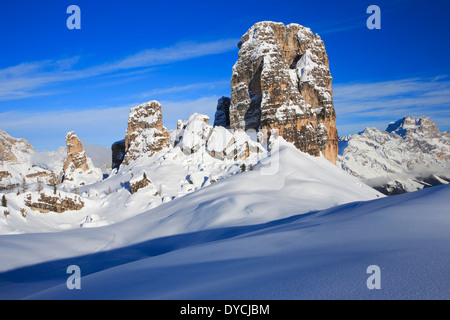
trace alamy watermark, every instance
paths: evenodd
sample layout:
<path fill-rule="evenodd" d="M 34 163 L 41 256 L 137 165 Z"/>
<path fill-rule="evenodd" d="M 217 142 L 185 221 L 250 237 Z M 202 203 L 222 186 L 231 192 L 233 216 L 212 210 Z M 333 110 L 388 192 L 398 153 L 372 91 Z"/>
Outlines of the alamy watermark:
<path fill-rule="evenodd" d="M 366 22 L 367 28 L 371 30 L 376 29 L 381 29 L 381 10 L 379 6 L 375 5 L 371 5 L 367 8 L 366 12 L 367 14 L 371 14 L 368 18 Z"/>
<path fill-rule="evenodd" d="M 80 290 L 81 288 L 81 270 L 79 266 L 75 265 L 71 265 L 67 268 L 66 272 L 67 274 L 71 274 L 68 278 L 66 282 L 66 285 L 69 290 L 73 290 L 75 289 Z"/>
<path fill-rule="evenodd" d="M 81 10 L 79 6 L 75 5 L 71 5 L 67 8 L 66 13 L 68 14 L 72 14 L 67 18 L 66 25 L 69 30 L 77 29 L 81 29 Z"/>
<path fill-rule="evenodd" d="M 379 266 L 375 265 L 369 265 L 365 273 L 370 274 L 366 282 L 366 285 L 369 290 L 380 289 L 381 289 L 381 270 Z"/>

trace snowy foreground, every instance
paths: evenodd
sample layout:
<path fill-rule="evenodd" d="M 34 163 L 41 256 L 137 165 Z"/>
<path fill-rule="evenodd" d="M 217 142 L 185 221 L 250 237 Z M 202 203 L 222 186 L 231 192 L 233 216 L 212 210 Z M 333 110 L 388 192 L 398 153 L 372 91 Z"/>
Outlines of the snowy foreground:
<path fill-rule="evenodd" d="M 252 171 L 234 175 L 191 193 L 139 214 L 109 225 L 52 232 L 14 234 L 0 236 L 0 299 L 301 299 L 450 299 L 450 257 L 450 186 L 441 186 L 387 198 L 361 183 L 324 159 L 310 157 L 283 143 L 280 148 L 277 175 L 267 175 L 260 172 L 274 164 L 263 162 Z M 81 290 L 68 290 L 66 268 L 76 264 L 81 270 Z M 369 290 L 365 284 L 370 275 L 366 271 L 372 264 L 380 267 L 381 289 Z"/>

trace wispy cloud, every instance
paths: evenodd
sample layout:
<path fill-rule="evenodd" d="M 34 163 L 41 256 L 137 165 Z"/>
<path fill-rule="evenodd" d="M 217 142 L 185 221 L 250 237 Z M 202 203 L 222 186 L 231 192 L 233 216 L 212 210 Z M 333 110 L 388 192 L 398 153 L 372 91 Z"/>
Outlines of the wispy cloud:
<path fill-rule="evenodd" d="M 181 92 L 198 90 L 201 89 L 215 89 L 218 87 L 230 86 L 230 80 L 224 80 L 222 81 L 204 82 L 200 83 L 196 83 L 180 86 L 173 86 L 165 88 L 157 88 L 140 94 L 135 97 L 141 98 L 152 98 L 156 96 Z"/>
<path fill-rule="evenodd" d="M 142 51 L 118 61 L 91 68 L 91 72 L 97 72 L 102 74 L 108 72 L 112 72 L 120 70 L 126 70 L 134 68 L 154 66 L 172 62 L 184 60 L 209 55 L 223 53 L 237 48 L 238 39 L 227 39 L 204 43 L 188 42 L 179 43 L 171 47 L 159 49 L 150 49 Z"/>
<path fill-rule="evenodd" d="M 74 57 L 62 59 L 22 63 L 18 65 L 0 69 L 0 101 L 19 99 L 45 94 L 52 94 L 53 91 L 48 89 L 48 86 L 76 80 L 101 76 L 115 73 L 124 76 L 128 73 L 135 70 L 145 68 L 186 60 L 199 57 L 227 52 L 237 48 L 236 44 L 239 39 L 226 39 L 215 41 L 202 43 L 192 42 L 185 42 L 176 44 L 170 47 L 155 49 L 147 49 L 119 60 L 102 64 L 79 69 L 74 69 L 81 57 Z"/>
<path fill-rule="evenodd" d="M 448 130 L 450 119 L 450 81 L 446 75 L 433 78 L 410 78 L 397 80 L 363 83 L 337 84 L 333 86 L 334 98 L 338 121 L 343 132 L 347 132 L 351 126 L 360 130 L 363 123 L 366 125 L 371 123 L 378 124 L 385 123 L 384 127 L 390 122 L 408 115 L 417 116 L 428 116 L 440 126 L 442 130 Z"/>

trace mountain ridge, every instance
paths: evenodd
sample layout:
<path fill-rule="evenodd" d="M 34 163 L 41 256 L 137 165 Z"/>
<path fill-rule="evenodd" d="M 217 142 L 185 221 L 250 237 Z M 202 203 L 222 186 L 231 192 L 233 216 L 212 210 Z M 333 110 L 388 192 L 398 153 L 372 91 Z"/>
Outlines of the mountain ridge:
<path fill-rule="evenodd" d="M 385 131 L 374 128 L 367 128 L 362 132 L 341 138 L 338 165 L 345 170 L 385 194 L 390 195 L 414 191 L 434 185 L 450 183 L 450 134 L 446 132 L 440 132 L 435 123 L 428 117 L 415 117 L 407 116 L 388 125 Z"/>

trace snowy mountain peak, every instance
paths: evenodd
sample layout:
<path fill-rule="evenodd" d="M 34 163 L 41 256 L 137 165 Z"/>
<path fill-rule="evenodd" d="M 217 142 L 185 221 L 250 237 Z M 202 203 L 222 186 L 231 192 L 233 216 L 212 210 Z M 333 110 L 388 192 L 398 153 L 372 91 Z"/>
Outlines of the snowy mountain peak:
<path fill-rule="evenodd" d="M 417 117 L 407 116 L 395 122 L 393 122 L 387 127 L 386 131 L 390 133 L 393 132 L 399 135 L 404 138 L 416 134 L 422 135 L 425 137 L 434 137 L 439 136 L 440 132 L 435 123 L 428 117 Z"/>

